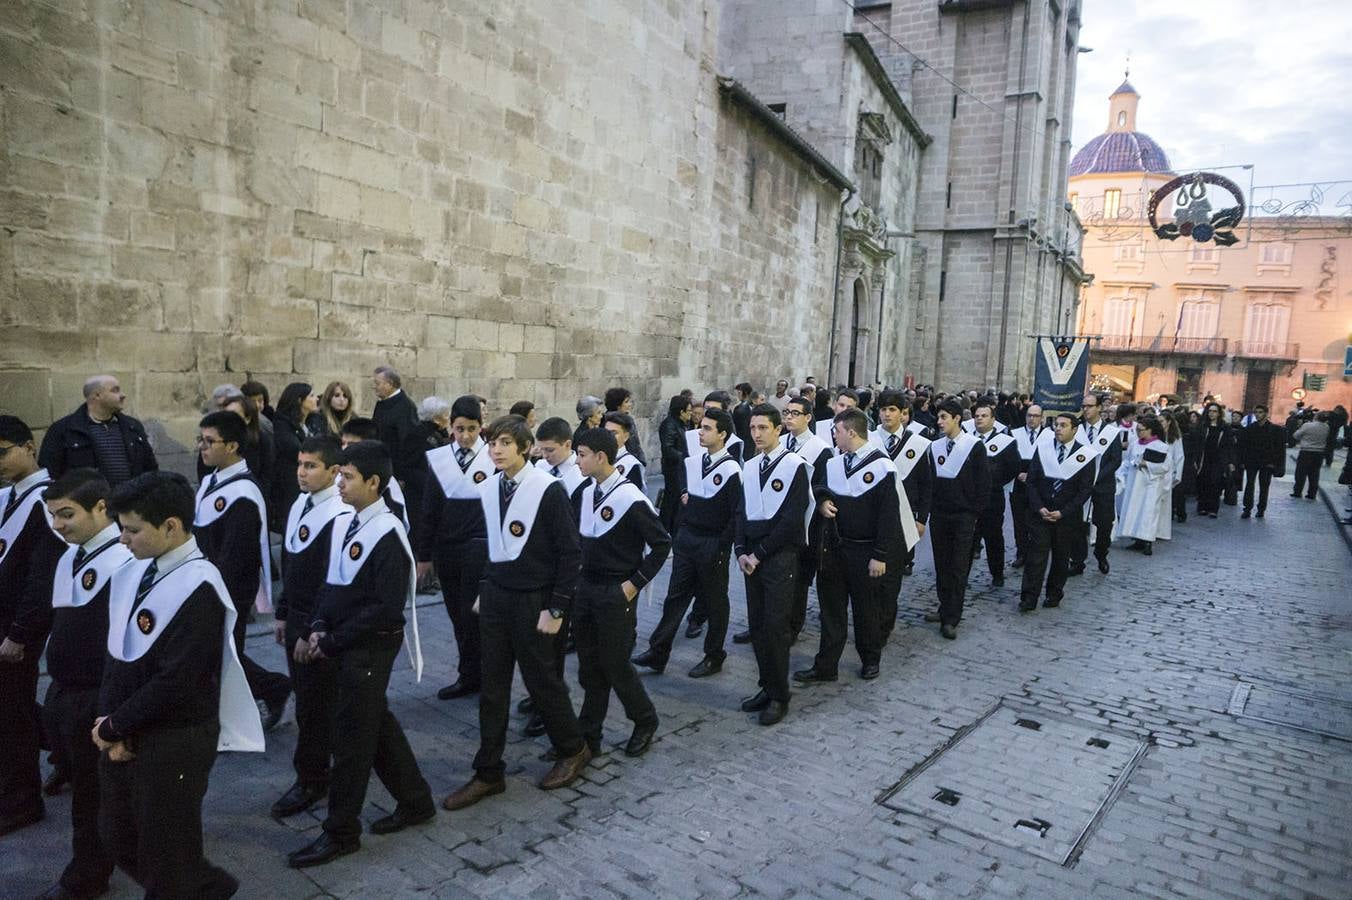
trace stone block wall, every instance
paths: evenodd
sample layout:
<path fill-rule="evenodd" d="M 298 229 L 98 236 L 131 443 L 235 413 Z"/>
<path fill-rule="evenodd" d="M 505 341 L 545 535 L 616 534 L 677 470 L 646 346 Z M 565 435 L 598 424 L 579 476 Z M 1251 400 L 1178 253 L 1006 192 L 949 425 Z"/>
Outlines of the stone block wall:
<path fill-rule="evenodd" d="M 717 2 L 465 3 L 296 0 L 152 0 L 58 5 L 10 0 L 0 21 L 0 404 L 41 426 L 78 405 L 83 377 L 106 370 L 121 377 L 136 414 L 184 442 L 211 387 L 254 377 L 278 391 L 288 381 L 349 381 L 362 411 L 372 407 L 368 373 L 381 363 L 401 369 L 411 395 L 483 393 L 494 413 L 523 398 L 571 419 L 575 398 L 621 382 L 636 390 L 641 418 L 664 413 L 666 395 L 684 385 L 703 390 L 745 379 L 766 384 L 814 351 L 805 335 L 829 299 L 836 201 L 792 154 L 719 100 L 716 84 Z M 754 150 L 765 178 L 765 199 L 752 210 L 737 199 L 744 156 Z"/>

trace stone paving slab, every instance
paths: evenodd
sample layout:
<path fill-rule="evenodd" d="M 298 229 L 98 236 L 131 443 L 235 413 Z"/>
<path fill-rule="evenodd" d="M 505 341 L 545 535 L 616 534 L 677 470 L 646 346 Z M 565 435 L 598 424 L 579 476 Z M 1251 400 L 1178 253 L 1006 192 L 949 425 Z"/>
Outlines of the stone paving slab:
<path fill-rule="evenodd" d="M 1275 685 L 1317 697 L 1347 697 L 1352 679 L 1352 605 L 1345 589 L 1352 561 L 1323 504 L 1291 499 L 1286 478 L 1275 484 L 1267 518 L 1242 522 L 1230 507 L 1216 520 L 1190 520 L 1149 559 L 1115 548 L 1112 575 L 1074 578 L 1061 609 L 1017 614 L 1018 577 L 993 590 L 982 560 L 975 563 L 968 609 L 957 642 L 946 642 L 920 617 L 936 603 L 927 544 L 903 590 L 902 615 L 876 682 L 860 681 L 853 649 L 847 649 L 839 682 L 797 691 L 785 723 L 765 730 L 736 706 L 755 687 L 755 665 L 748 647 L 732 647 L 723 674 L 697 682 L 683 674 L 699 657 L 700 642 L 679 638 L 666 675 L 644 675 L 663 720 L 653 750 L 639 761 L 609 752 L 572 789 L 542 793 L 531 782 L 546 769 L 543 740 L 522 738 L 514 718 L 506 794 L 401 835 L 364 838 L 362 851 L 320 869 L 286 870 L 283 855 L 316 835 L 323 811 L 274 823 L 265 810 L 289 784 L 294 725 L 270 734 L 266 754 L 221 756 L 206 804 L 208 853 L 243 880 L 240 897 L 897 897 L 1349 897 L 1352 889 L 1352 743 L 1228 713 L 1237 684 Z M 1150 745 L 1071 866 L 877 803 L 901 777 L 999 704 Z M 426 596 L 420 612 L 429 670 L 420 685 L 404 670 L 391 679 L 391 701 L 439 798 L 467 779 L 478 733 L 475 701 L 437 702 L 434 691 L 453 677 L 455 647 L 441 606 Z M 0 897 L 31 896 L 51 883 L 68 853 L 68 795 L 49 801 L 47 821 L 0 841 Z M 984 791 L 1009 793 L 1063 781 L 1099 796 L 1102 785 L 1072 766 L 1037 765 L 994 748 L 967 777 Z M 281 666 L 281 653 L 257 627 L 248 649 L 265 664 Z M 811 624 L 792 654 L 795 668 L 808 665 L 818 637 Z M 605 742 L 618 746 L 629 730 L 614 703 Z M 389 796 L 373 782 L 367 821 L 390 810 Z M 746 621 L 741 579 L 733 575 L 734 631 Z M 138 896 L 131 882 L 117 873 L 111 898 Z M 1288 711 L 1305 723 L 1319 715 L 1297 698 Z M 642 636 L 656 623 L 657 608 L 640 608 Z M 1281 714 L 1282 693 L 1265 695 L 1264 710 Z"/>

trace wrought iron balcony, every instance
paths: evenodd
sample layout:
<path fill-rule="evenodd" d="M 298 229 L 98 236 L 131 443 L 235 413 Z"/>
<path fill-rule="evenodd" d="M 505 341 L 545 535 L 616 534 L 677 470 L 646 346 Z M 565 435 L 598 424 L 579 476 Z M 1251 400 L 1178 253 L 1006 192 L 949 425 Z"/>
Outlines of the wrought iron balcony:
<path fill-rule="evenodd" d="M 1232 356 L 1239 358 L 1272 359 L 1294 361 L 1299 359 L 1299 344 L 1267 341 L 1237 341 L 1233 343 Z"/>
<path fill-rule="evenodd" d="M 1227 339 L 1215 337 L 1184 337 L 1169 335 L 1105 335 L 1091 348 L 1097 352 L 1152 354 L 1175 354 L 1209 356 L 1224 356 L 1227 352 Z"/>

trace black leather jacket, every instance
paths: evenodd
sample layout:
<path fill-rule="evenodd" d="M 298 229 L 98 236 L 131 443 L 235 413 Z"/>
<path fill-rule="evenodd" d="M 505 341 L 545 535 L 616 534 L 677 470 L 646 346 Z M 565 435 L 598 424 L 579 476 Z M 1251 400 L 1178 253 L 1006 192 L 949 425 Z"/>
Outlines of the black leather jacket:
<path fill-rule="evenodd" d="M 44 436 L 38 456 L 39 465 L 47 469 L 52 478 L 56 478 L 75 468 L 98 468 L 94 442 L 90 432 L 91 422 L 85 406 L 81 405 L 75 411 L 52 424 Z M 138 420 L 119 412 L 114 419 L 122 434 L 132 477 L 159 469 L 158 464 L 144 427 Z"/>

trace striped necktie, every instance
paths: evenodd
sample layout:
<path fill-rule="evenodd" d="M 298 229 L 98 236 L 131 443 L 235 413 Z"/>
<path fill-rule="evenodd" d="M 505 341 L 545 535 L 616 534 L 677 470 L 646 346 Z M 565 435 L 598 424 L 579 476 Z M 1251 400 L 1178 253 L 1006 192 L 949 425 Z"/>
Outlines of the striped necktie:
<path fill-rule="evenodd" d="M 345 547 L 352 539 L 360 528 L 361 524 L 358 515 L 353 515 L 344 537 L 343 543 Z"/>
<path fill-rule="evenodd" d="M 143 574 L 138 586 L 135 605 L 139 605 L 140 601 L 148 594 L 154 584 L 158 569 L 156 561 L 153 561 Z"/>
<path fill-rule="evenodd" d="M 86 550 L 82 546 L 77 549 L 77 552 L 74 558 L 72 569 L 72 575 L 78 572 L 83 562 L 88 555 Z"/>

